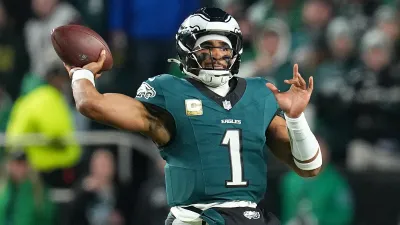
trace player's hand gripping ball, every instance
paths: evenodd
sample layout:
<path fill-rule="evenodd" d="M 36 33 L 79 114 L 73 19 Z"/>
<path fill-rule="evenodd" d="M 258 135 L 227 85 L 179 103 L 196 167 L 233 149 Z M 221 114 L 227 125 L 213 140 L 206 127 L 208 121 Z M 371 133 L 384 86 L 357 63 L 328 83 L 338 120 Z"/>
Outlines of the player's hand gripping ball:
<path fill-rule="evenodd" d="M 105 59 L 100 70 L 93 74 L 100 73 L 111 69 L 113 65 L 113 60 L 110 49 L 107 44 L 101 36 L 94 31 L 89 28 L 83 26 L 77 25 L 66 25 L 58 27 L 52 31 L 51 36 L 52 43 L 54 48 L 56 52 L 63 62 L 71 68 L 77 67 L 81 68 L 93 62 L 98 62 L 101 51 L 105 49 Z"/>
<path fill-rule="evenodd" d="M 100 55 L 97 61 L 96 62 L 92 62 L 82 67 L 82 68 L 90 71 L 94 74 L 96 79 L 101 76 L 101 72 L 104 65 L 104 63 L 106 60 L 106 51 L 104 50 L 102 50 Z M 64 63 L 64 65 L 71 79 L 72 79 L 73 72 L 77 70 L 78 69 L 82 69 L 79 67 L 72 67 Z"/>

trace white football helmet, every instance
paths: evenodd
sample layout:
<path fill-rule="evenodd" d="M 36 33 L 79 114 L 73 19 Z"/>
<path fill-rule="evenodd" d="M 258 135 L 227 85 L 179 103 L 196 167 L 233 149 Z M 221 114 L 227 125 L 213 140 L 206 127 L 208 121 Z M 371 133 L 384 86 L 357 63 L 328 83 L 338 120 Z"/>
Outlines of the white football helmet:
<path fill-rule="evenodd" d="M 187 75 L 194 78 L 211 87 L 218 87 L 228 82 L 233 75 L 238 73 L 240 64 L 240 59 L 243 49 L 242 42 L 242 34 L 237 22 L 232 16 L 220 9 L 216 8 L 209 8 L 205 7 L 200 9 L 184 20 L 176 35 L 176 46 L 179 60 L 173 59 L 168 60 L 180 64 L 180 69 Z M 230 48 L 228 58 L 224 58 L 228 63 L 228 68 L 203 68 L 201 65 L 202 58 L 199 54 L 195 54 L 198 50 L 201 43 L 210 40 L 219 40 L 228 44 Z"/>

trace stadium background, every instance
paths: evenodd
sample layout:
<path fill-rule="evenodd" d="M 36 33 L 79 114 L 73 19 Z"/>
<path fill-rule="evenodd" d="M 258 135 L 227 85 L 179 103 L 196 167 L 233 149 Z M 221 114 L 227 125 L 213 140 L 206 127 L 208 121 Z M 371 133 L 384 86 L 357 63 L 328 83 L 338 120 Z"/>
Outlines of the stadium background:
<path fill-rule="evenodd" d="M 162 224 L 168 212 L 165 199 L 162 162 L 152 142 L 137 134 L 126 133 L 89 121 L 76 113 L 69 89 L 70 81 L 58 78 L 67 76 L 51 46 L 50 31 L 57 26 L 70 23 L 79 23 L 90 27 L 102 35 L 110 45 L 114 58 L 114 70 L 105 73 L 96 83 L 100 92 L 120 92 L 134 97 L 137 88 L 145 78 L 168 72 L 182 77 L 177 67 L 167 63 L 167 58 L 175 57 L 174 34 L 185 17 L 201 6 L 218 6 L 232 14 L 239 22 L 246 42 L 239 76 L 262 76 L 276 83 L 281 90 L 286 90 L 283 80 L 290 77 L 293 63 L 298 63 L 303 76 L 315 76 L 315 89 L 306 115 L 314 132 L 319 138 L 328 163 L 325 170 L 318 178 L 305 180 L 296 177 L 271 156 L 268 165 L 269 172 L 267 197 L 260 205 L 282 218 L 285 224 L 323 225 L 327 224 L 386 225 L 400 224 L 400 131 L 399 111 L 400 107 L 400 32 L 399 21 L 400 3 L 395 0 L 168 0 L 1 0 L 0 5 L 0 133 L 0 143 L 4 146 L 8 135 L 21 135 L 6 148 L 2 148 L 2 166 L 0 180 L 0 224 L 135 224 Z"/>

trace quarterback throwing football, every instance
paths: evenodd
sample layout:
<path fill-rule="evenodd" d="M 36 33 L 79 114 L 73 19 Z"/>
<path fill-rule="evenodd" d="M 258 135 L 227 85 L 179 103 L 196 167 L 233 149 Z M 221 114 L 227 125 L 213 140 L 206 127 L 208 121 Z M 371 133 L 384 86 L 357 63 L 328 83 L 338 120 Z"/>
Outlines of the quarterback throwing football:
<path fill-rule="evenodd" d="M 178 63 L 186 77 L 182 79 L 168 74 L 159 75 L 144 81 L 138 91 L 135 99 L 119 94 L 101 94 L 96 90 L 94 81 L 106 57 L 103 51 L 98 61 L 77 69 L 66 66 L 72 79 L 72 88 L 78 110 L 84 115 L 94 120 L 118 128 L 143 134 L 151 138 L 159 147 L 161 156 L 166 160 L 165 173 L 167 198 L 171 211 L 166 221 L 167 225 L 185 224 L 234 225 L 263 225 L 268 223 L 256 205 L 266 193 L 267 182 L 265 145 L 269 148 L 276 156 L 301 176 L 306 177 L 316 176 L 320 171 L 322 160 L 318 142 L 309 127 L 303 113 L 309 101 L 313 88 L 313 78 L 309 79 L 308 85 L 299 73 L 297 64 L 293 69 L 293 78 L 284 82 L 292 87 L 286 92 L 281 92 L 272 84 L 261 78 L 240 78 L 235 76 L 239 70 L 242 51 L 242 34 L 237 22 L 232 16 L 217 8 L 202 8 L 187 18 L 180 27 L 176 35 L 176 47 L 179 58 L 170 61 Z"/>

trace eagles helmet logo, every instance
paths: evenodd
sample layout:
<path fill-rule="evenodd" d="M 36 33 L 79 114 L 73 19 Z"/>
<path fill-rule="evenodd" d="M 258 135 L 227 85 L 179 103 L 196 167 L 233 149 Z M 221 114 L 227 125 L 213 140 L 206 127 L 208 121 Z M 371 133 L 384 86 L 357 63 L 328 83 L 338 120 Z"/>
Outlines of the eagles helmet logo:
<path fill-rule="evenodd" d="M 147 99 L 155 97 L 156 93 L 155 89 L 147 83 L 145 82 L 143 82 L 137 91 L 136 97 L 140 98 L 145 97 L 143 98 Z"/>

